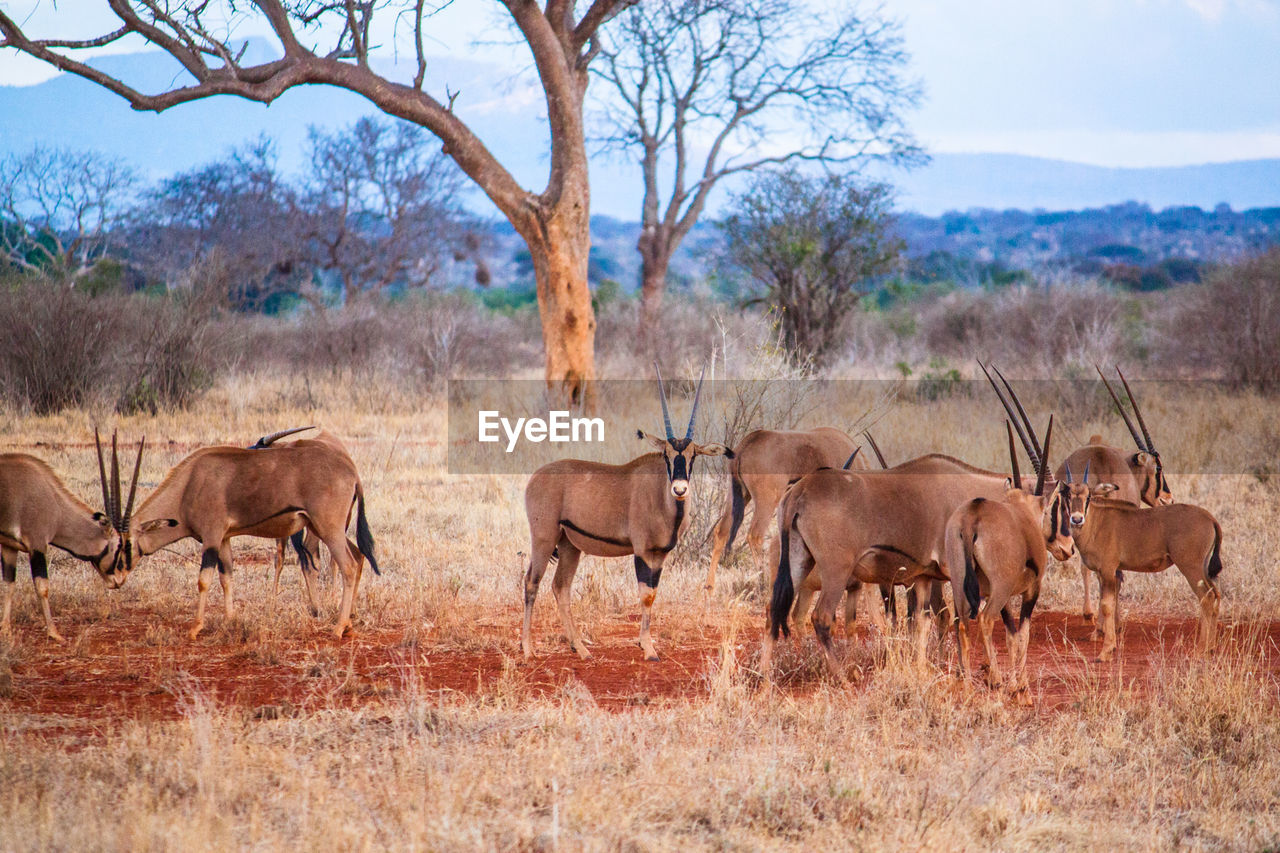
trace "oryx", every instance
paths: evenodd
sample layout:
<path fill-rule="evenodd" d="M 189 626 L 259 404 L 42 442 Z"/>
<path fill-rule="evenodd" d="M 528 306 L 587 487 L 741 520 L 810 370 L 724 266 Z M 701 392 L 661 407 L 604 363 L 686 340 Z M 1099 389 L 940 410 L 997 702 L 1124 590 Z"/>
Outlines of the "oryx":
<path fill-rule="evenodd" d="M 650 635 L 650 614 L 665 559 L 675 547 L 687 516 L 686 508 L 692 468 L 697 456 L 733 455 L 722 444 L 696 444 L 693 439 L 702 385 L 700 377 L 685 437 L 677 438 L 672 429 L 665 390 L 659 371 L 658 384 L 666 437 L 656 437 L 637 430 L 637 436 L 659 449 L 618 466 L 574 459 L 551 462 L 533 473 L 526 488 L 525 503 L 531 538 L 531 557 L 523 579 L 524 613 L 521 648 L 526 659 L 533 655 L 531 632 L 533 607 L 538 588 L 549 561 L 558 560 L 552 584 L 560 618 L 571 646 L 583 660 L 590 654 L 578 634 L 570 608 L 570 589 L 582 553 L 609 558 L 633 555 L 642 615 L 639 641 L 646 660 L 658 660 Z"/>
<path fill-rule="evenodd" d="M 49 602 L 48 551 L 52 546 L 93 565 L 108 587 L 119 586 L 115 570 L 120 547 L 121 514 L 118 487 L 114 494 L 108 491 L 105 472 L 102 479 L 105 512 L 96 512 L 70 492 L 49 466 L 37 457 L 20 453 L 0 454 L 0 559 L 5 587 L 5 596 L 1 628 L 6 635 L 11 632 L 10 616 L 18 552 L 28 553 L 33 583 L 42 608 L 47 635 L 60 643 L 65 640 L 54 626 Z"/>
<path fill-rule="evenodd" d="M 127 575 L 139 558 L 184 538 L 194 538 L 202 545 L 196 620 L 189 633 L 193 640 L 203 627 L 207 597 L 215 572 L 224 591 L 224 612 L 228 619 L 234 614 L 231 537 L 245 535 L 279 540 L 308 529 L 324 543 L 344 580 L 343 598 L 335 632 L 339 638 L 351 625 L 351 615 L 365 558 L 377 574 L 374 543 L 366 518 L 364 493 L 356 466 L 338 441 L 322 431 L 317 438 L 256 449 L 222 446 L 197 449 L 173 467 L 124 527 L 124 551 L 117 571 Z M 345 534 L 355 510 L 356 542 L 350 542 Z"/>
<path fill-rule="evenodd" d="M 735 447 L 729 465 L 730 489 L 726 508 L 714 529 L 713 544 L 706 581 L 707 591 L 714 589 L 716 573 L 723 555 L 731 548 L 743 520 L 746 507 L 754 501 L 753 517 L 747 531 L 747 544 L 763 575 L 770 562 L 776 566 L 776 554 L 767 562 L 764 546 L 768 527 L 788 485 L 804 475 L 824 467 L 837 468 L 849 459 L 853 468 L 867 468 L 866 460 L 857 456 L 859 445 L 842 431 L 827 426 L 804 431 L 756 430 L 748 433 Z M 776 551 L 777 543 L 775 538 L 770 546 Z"/>
<path fill-rule="evenodd" d="M 962 678 L 967 671 L 969 649 L 967 623 L 977 620 L 988 665 L 988 682 L 992 687 L 1000 685 L 999 665 L 991 636 L 997 612 L 1004 622 L 1012 673 L 1011 688 L 1015 694 L 1027 690 L 1026 660 L 1032 614 L 1039 595 L 1049 552 L 1062 561 L 1075 552 L 1064 506 L 1066 498 L 1064 489 L 1046 486 L 1053 420 L 1050 416 L 1034 490 L 1029 492 L 1014 484 L 1022 483 L 1011 424 L 1006 420 L 1012 474 L 1009 490 L 999 502 L 978 497 L 958 507 L 947 523 L 945 538 L 946 567 L 951 580 L 956 621 L 959 668 Z M 1020 615 L 1016 626 L 1009 605 L 1016 595 L 1021 597 Z"/>
<path fill-rule="evenodd" d="M 1205 652 L 1214 650 L 1220 594 L 1214 581 L 1223 568 L 1220 551 L 1222 536 L 1221 524 L 1206 510 L 1188 503 L 1141 507 L 1106 497 L 1113 492 L 1110 484 L 1090 484 L 1091 471 L 1086 467 L 1081 480 L 1073 481 L 1070 467 L 1066 471 L 1069 519 L 1075 543 L 1085 567 L 1098 574 L 1101 588 L 1099 619 L 1104 641 L 1097 660 L 1111 660 L 1117 643 L 1119 576 L 1121 572 L 1160 572 L 1175 564 L 1184 576 L 1201 606 L 1199 642 Z"/>

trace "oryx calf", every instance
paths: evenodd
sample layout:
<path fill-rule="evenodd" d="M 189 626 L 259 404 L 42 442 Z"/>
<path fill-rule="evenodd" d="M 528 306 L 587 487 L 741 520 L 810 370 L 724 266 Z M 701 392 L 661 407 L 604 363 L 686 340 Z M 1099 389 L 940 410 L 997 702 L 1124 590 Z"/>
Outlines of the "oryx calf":
<path fill-rule="evenodd" d="M 619 466 L 579 460 L 562 460 L 543 466 L 532 475 L 526 489 L 525 502 L 531 537 L 531 558 L 524 577 L 524 615 L 521 646 L 526 659 L 533 655 L 531 632 L 533 607 L 541 580 L 549 561 L 558 560 L 552 586 L 561 620 L 572 649 L 584 660 L 590 656 L 576 629 L 570 606 L 570 588 L 582 554 L 612 558 L 633 555 L 642 615 L 639 641 L 646 660 L 658 660 L 650 635 L 650 614 L 666 556 L 674 549 L 687 516 L 686 507 L 692 469 L 697 456 L 731 455 L 722 444 L 694 444 L 693 437 L 702 382 L 700 378 L 685 437 L 676 439 L 672 430 L 665 391 L 659 372 L 658 385 L 666 434 L 664 439 L 638 431 L 638 436 L 658 448 L 658 452 L 645 454 Z"/>
<path fill-rule="evenodd" d="M 1220 550 L 1222 535 L 1221 526 L 1209 511 L 1186 503 L 1143 508 L 1097 495 L 1112 492 L 1107 484 L 1095 490 L 1089 484 L 1090 473 L 1087 468 L 1081 481 L 1074 482 L 1067 468 L 1068 509 L 1073 537 L 1084 565 L 1100 577 L 1100 619 L 1104 642 L 1097 660 L 1111 661 L 1117 644 L 1119 577 L 1121 571 L 1155 573 L 1176 565 L 1191 587 L 1201 606 L 1199 644 L 1206 653 L 1215 649 L 1220 594 L 1214 581 L 1222 569 Z"/>
<path fill-rule="evenodd" d="M 337 439 L 322 432 L 318 438 L 256 449 L 223 446 L 198 449 L 172 468 L 126 526 L 123 571 L 127 574 L 139 558 L 186 537 L 199 541 L 202 551 L 196 621 L 189 633 L 193 640 L 203 627 L 207 596 L 216 572 L 222 585 L 226 618 L 233 616 L 231 537 L 245 535 L 279 540 L 308 529 L 324 543 L 344 580 L 342 606 L 334 632 L 339 638 L 351 625 L 351 615 L 365 558 L 377 574 L 374 543 L 365 514 L 364 493 L 356 467 Z M 346 539 L 354 508 L 356 519 L 356 542 Z"/>
<path fill-rule="evenodd" d="M 977 620 L 988 665 L 988 683 L 994 687 L 1001 683 L 999 667 L 992 636 L 996 612 L 1004 622 L 1012 673 L 1010 686 L 1015 694 L 1027 690 L 1026 660 L 1032 615 L 1039 594 L 1049 551 L 1060 561 L 1069 558 L 1074 551 L 1065 509 L 1065 492 L 1058 488 L 1046 489 L 1047 462 L 1052 430 L 1052 416 L 1044 440 L 1043 451 L 1034 492 L 1012 486 L 1021 482 L 1012 429 L 1006 420 L 1012 471 L 1011 487 L 1000 502 L 977 497 L 959 507 L 948 520 L 945 536 L 946 567 L 951 580 L 955 610 L 960 674 L 966 675 L 969 657 L 968 624 Z M 1016 595 L 1021 597 L 1019 622 L 1015 625 L 1009 604 Z"/>
<path fill-rule="evenodd" d="M 55 627 L 51 615 L 47 569 L 49 547 L 55 547 L 93 565 L 108 586 L 116 586 L 114 571 L 121 540 L 107 514 L 95 511 L 71 493 L 48 465 L 36 457 L 19 453 L 0 454 L 0 559 L 6 591 L 0 628 L 6 634 L 11 633 L 10 615 L 18 552 L 26 552 L 29 556 L 33 584 L 42 608 L 47 635 L 60 643 L 65 640 Z M 113 513 L 111 500 L 106 497 L 104 480 L 104 499 L 108 513 Z"/>

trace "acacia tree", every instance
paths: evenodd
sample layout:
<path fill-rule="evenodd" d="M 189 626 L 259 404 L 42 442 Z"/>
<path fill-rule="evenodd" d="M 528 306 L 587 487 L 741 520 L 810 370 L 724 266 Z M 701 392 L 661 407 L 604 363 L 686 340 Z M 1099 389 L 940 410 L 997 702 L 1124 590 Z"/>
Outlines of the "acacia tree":
<path fill-rule="evenodd" d="M 37 147 L 22 155 L 11 155 L 0 162 L 0 258 L 22 271 L 49 274 L 74 284 L 76 278 L 87 271 L 107 248 L 113 228 L 119 223 L 129 205 L 137 182 L 135 174 L 121 161 L 89 152 L 58 148 Z"/>
<path fill-rule="evenodd" d="M 594 372 L 594 316 L 587 281 L 589 241 L 589 186 L 582 108 L 601 26 L 636 0 L 592 0 L 581 13 L 575 0 L 498 0 L 528 48 L 545 95 L 550 141 L 548 180 L 540 193 L 523 188 L 454 111 L 456 95 L 446 89 L 436 97 L 427 91 L 428 66 L 425 49 L 435 5 L 423 0 L 106 0 L 120 27 L 93 39 L 32 37 L 4 11 L 0 11 L 0 48 L 12 48 L 105 87 L 126 99 L 134 109 L 158 112 L 183 103 L 216 95 L 232 95 L 267 104 L 296 85 L 331 85 L 360 94 L 384 112 L 425 127 L 443 141 L 443 149 L 498 207 L 529 246 L 536 276 L 548 381 L 573 403 L 579 401 Z M 165 91 L 149 94 L 75 58 L 76 51 L 138 37 L 160 48 L 180 63 L 187 75 Z M 375 21 L 388 21 L 412 33 L 417 65 L 412 81 L 402 82 L 381 75 L 370 66 Z M 244 45 L 230 35 L 249 18 L 270 26 L 280 55 L 263 63 L 243 65 Z"/>
<path fill-rule="evenodd" d="M 592 70 L 606 81 L 607 143 L 638 152 L 644 181 L 642 228 L 637 247 L 641 255 L 641 337 L 652 342 L 671 257 L 702 214 L 711 191 L 721 180 L 766 166 L 802 160 L 848 165 L 874 158 L 910 163 L 923 158 L 901 115 L 919 100 L 919 86 L 904 77 L 908 60 L 897 24 L 876 9 L 863 13 L 853 4 L 821 15 L 794 0 L 647 0 L 624 13 L 615 28 L 603 36 L 602 60 Z"/>
<path fill-rule="evenodd" d="M 759 174 L 746 190 L 731 201 L 732 214 L 719 224 L 726 237 L 725 257 L 764 288 L 764 295 L 755 300 L 777 308 L 784 344 L 791 356 L 811 361 L 815 367 L 823 367 L 839 342 L 840 326 L 859 301 L 862 291 L 873 278 L 889 272 L 902 249 L 901 240 L 889 234 L 891 194 L 885 184 L 861 183 L 853 175 L 804 176 L 793 168 Z"/>

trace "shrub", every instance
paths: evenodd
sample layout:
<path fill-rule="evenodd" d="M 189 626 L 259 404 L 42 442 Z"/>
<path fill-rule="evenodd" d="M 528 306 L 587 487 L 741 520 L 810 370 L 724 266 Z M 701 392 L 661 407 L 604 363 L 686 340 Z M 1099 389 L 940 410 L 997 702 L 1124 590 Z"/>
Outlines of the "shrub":
<path fill-rule="evenodd" d="M 1272 393 L 1280 392 L 1280 245 L 1264 253 L 1211 274 L 1205 285 L 1192 291 L 1181 309 L 1169 314 L 1170 325 L 1160 337 L 1165 344 L 1167 358 L 1217 373 L 1236 386 L 1248 386 Z"/>

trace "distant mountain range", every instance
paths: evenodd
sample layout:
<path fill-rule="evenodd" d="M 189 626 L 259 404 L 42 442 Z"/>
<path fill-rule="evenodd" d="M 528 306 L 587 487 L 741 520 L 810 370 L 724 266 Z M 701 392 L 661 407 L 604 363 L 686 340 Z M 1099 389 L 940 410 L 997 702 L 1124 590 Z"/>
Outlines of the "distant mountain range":
<path fill-rule="evenodd" d="M 221 157 L 228 148 L 265 133 L 276 140 L 284 169 L 301 169 L 308 125 L 338 126 L 375 111 L 357 95 L 320 86 L 290 90 L 269 107 L 230 98 L 217 98 L 181 106 L 159 115 L 133 112 L 123 100 L 88 82 L 65 74 L 33 87 L 0 87 L 0 155 L 23 151 L 38 143 L 93 149 L 124 158 L 153 179 Z M 929 215 L 968 209 L 1074 210 L 1136 200 L 1156 208 L 1191 205 L 1209 208 L 1225 203 L 1236 209 L 1280 206 L 1280 158 L 1168 168 L 1117 169 L 1007 154 L 938 154 L 928 166 L 909 173 L 893 172 L 883 176 L 898 187 L 899 208 Z M 430 79 L 446 81 L 460 94 L 456 109 L 518 179 L 535 188 L 546 178 L 545 125 L 541 92 L 524 78 L 513 79 L 505 71 L 474 62 L 441 57 L 430 60 Z M 641 190 L 637 165 L 614 154 L 593 160 L 593 212 L 632 222 L 639 217 Z M 165 54 L 150 52 L 101 58 L 94 64 L 156 90 L 180 78 L 181 72 Z M 477 192 L 475 209 L 496 213 Z M 715 216 L 721 192 L 708 211 Z"/>

